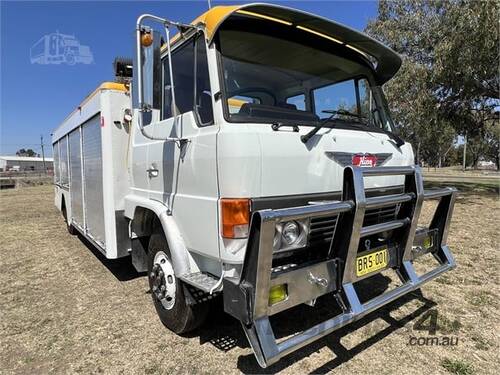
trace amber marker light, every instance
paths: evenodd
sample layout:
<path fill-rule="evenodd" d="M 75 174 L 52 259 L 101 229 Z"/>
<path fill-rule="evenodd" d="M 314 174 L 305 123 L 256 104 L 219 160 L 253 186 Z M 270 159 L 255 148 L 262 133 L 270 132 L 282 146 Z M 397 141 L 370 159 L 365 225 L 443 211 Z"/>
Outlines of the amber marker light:
<path fill-rule="evenodd" d="M 141 31 L 141 45 L 145 47 L 150 47 L 153 42 L 153 36 L 151 32 L 147 32 L 143 31 L 142 33 Z"/>
<path fill-rule="evenodd" d="M 220 200 L 222 228 L 222 237 L 227 238 L 244 238 L 248 236 L 250 216 L 250 203 L 248 199 L 230 199 L 224 198 Z"/>

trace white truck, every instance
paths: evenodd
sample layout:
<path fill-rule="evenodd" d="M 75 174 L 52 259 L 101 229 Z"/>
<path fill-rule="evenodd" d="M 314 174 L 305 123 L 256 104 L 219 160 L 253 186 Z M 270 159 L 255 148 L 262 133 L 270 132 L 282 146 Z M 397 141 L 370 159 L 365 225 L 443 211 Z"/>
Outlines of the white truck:
<path fill-rule="evenodd" d="M 141 15 L 136 24 L 136 55 L 133 62 L 116 61 L 117 82 L 102 83 L 54 132 L 55 204 L 62 211 L 70 233 L 78 232 L 92 242 L 108 259 L 129 256 L 138 271 L 147 271 L 153 302 L 162 323 L 177 334 L 199 327 L 208 312 L 209 299 L 220 294 L 226 312 L 240 321 L 259 364 L 264 368 L 288 354 L 410 292 L 456 265 L 446 243 L 456 193 L 455 189 L 424 190 L 421 171 L 414 163 L 413 149 L 396 135 L 381 86 L 398 71 L 402 59 L 393 51 L 365 34 L 324 18 L 281 6 L 262 4 L 214 7 L 187 25 L 150 15 Z M 314 306 L 316 299 L 333 293 L 343 313 L 282 341 L 277 341 L 268 317 L 305 303 Z M 386 269 L 396 270 L 402 285 L 362 303 L 355 287 L 358 281 L 378 274 Z M 424 199 L 439 199 L 431 224 L 421 228 L 419 217 Z M 420 256 L 435 257 L 436 268 L 419 276 L 412 263 Z M 171 38 L 172 27 L 180 31 Z"/>

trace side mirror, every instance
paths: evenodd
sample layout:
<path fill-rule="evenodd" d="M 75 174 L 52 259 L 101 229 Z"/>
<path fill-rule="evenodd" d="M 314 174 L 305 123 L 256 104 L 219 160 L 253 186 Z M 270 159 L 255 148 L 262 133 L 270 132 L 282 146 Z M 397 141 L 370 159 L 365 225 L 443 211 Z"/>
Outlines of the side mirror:
<path fill-rule="evenodd" d="M 175 93 L 172 70 L 169 27 L 174 26 L 182 33 L 191 30 L 197 30 L 199 26 L 196 26 L 174 22 L 149 14 L 143 14 L 137 19 L 136 30 L 136 48 L 133 77 L 134 78 L 133 91 L 133 106 L 138 112 L 138 121 L 139 129 L 146 138 L 157 140 L 179 140 L 180 129 L 175 108 Z M 163 95 L 162 94 L 163 87 L 162 76 L 161 53 L 162 40 L 160 32 L 154 30 L 150 27 L 143 24 L 145 21 L 158 23 L 162 25 L 164 29 L 167 43 L 166 43 L 170 76 L 170 85 L 171 99 L 173 103 L 174 113 L 173 112 L 174 122 L 175 136 L 170 138 L 159 138 L 147 133 L 144 126 L 160 120 L 160 112 Z"/>
<path fill-rule="evenodd" d="M 161 107 L 161 84 L 161 44 L 162 38 L 159 32 L 143 26 L 137 33 L 139 34 L 137 38 L 137 48 L 135 61 L 133 65 L 134 69 L 133 78 L 134 76 L 134 100 L 134 105 L 139 111 L 139 118 L 141 126 L 149 125 L 154 119 L 154 117 L 159 117 L 159 111 Z"/>

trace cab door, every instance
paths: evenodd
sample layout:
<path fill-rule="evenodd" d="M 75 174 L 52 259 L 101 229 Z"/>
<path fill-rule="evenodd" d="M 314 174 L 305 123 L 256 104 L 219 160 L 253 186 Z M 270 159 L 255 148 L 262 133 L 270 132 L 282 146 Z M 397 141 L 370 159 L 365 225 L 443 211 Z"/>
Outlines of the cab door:
<path fill-rule="evenodd" d="M 163 73 L 163 96 L 160 122 L 153 124 L 154 138 L 163 138 L 168 140 L 151 142 L 148 147 L 148 164 L 150 171 L 149 184 L 150 198 L 164 202 L 169 207 L 185 241 L 188 250 L 215 258 L 219 257 L 218 240 L 218 196 L 216 162 L 216 138 L 218 129 L 213 120 L 213 97 L 210 82 L 205 39 L 202 33 L 193 36 L 172 51 L 172 71 L 174 91 L 172 96 L 168 56 L 162 58 Z M 177 139 L 171 141 L 172 135 L 177 135 Z"/>

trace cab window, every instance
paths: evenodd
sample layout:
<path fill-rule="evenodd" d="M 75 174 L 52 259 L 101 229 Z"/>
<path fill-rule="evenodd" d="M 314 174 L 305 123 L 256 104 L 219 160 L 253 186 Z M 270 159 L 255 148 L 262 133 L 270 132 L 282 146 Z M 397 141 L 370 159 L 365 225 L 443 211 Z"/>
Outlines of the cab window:
<path fill-rule="evenodd" d="M 175 95 L 176 114 L 181 114 L 194 111 L 199 125 L 208 125 L 213 123 L 212 95 L 210 90 L 210 86 L 206 48 L 202 35 L 201 34 L 196 37 L 191 39 L 172 52 L 172 64 Z M 163 96 L 162 119 L 168 119 L 174 115 L 173 102 L 171 87 L 168 55 L 163 60 Z"/>
<path fill-rule="evenodd" d="M 172 52 L 172 60 L 173 78 L 175 86 L 175 96 L 176 114 L 182 114 L 193 110 L 194 86 L 194 38 Z M 163 62 L 164 76 L 163 111 L 162 120 L 174 116 L 173 101 L 171 93 L 171 87 L 168 57 L 166 57 Z"/>
<path fill-rule="evenodd" d="M 337 119 L 348 121 L 360 121 L 369 125 L 382 128 L 379 111 L 376 106 L 368 80 L 365 78 L 358 78 L 342 81 L 312 90 L 314 100 L 315 112 L 319 118 L 327 118 L 333 116 Z"/>
<path fill-rule="evenodd" d="M 286 98 L 286 103 L 293 107 L 295 109 L 305 111 L 306 109 L 306 99 L 304 94 L 301 94 Z"/>
<path fill-rule="evenodd" d="M 209 73 L 207 56 L 206 45 L 203 37 L 201 34 L 196 40 L 196 52 L 195 59 L 196 63 L 195 78 L 195 86 L 194 90 L 196 97 L 195 96 L 196 112 L 200 125 L 205 126 L 213 123 L 212 93 L 210 87 Z"/>
<path fill-rule="evenodd" d="M 349 80 L 338 83 L 336 83 L 313 90 L 313 94 L 315 107 L 315 112 L 319 118 L 326 118 L 331 116 L 330 111 L 348 112 L 359 116 L 359 109 L 356 95 L 355 80 Z"/>

